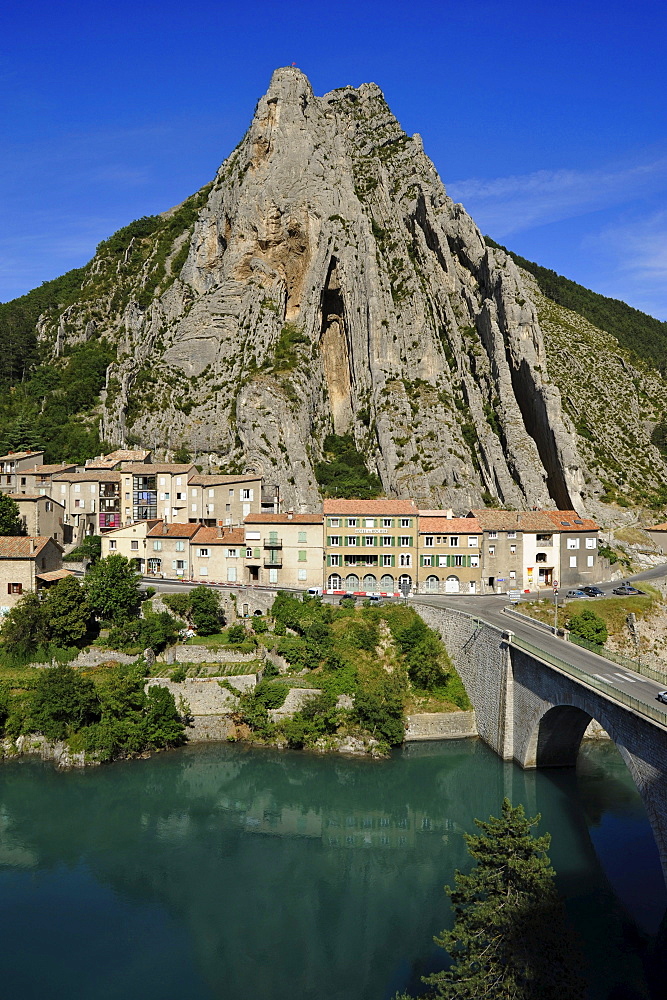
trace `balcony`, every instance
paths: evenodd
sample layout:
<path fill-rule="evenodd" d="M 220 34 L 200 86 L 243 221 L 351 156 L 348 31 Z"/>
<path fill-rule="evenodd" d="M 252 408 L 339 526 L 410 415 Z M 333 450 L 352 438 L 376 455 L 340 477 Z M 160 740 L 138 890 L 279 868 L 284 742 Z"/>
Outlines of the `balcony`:
<path fill-rule="evenodd" d="M 263 539 L 263 547 L 269 549 L 282 549 L 283 544 L 281 539 L 273 539 Z"/>
<path fill-rule="evenodd" d="M 282 556 L 275 556 L 273 557 L 265 558 L 263 564 L 265 568 L 282 568 Z"/>

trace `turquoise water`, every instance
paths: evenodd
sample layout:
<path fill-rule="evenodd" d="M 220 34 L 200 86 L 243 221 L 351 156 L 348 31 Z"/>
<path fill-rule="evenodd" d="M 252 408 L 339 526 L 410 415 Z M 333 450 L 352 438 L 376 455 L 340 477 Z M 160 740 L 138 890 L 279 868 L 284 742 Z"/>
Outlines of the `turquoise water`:
<path fill-rule="evenodd" d="M 431 938 L 449 922 L 449 905 L 442 888 L 467 861 L 462 832 L 473 829 L 473 818 L 497 813 L 504 795 L 543 815 L 542 828 L 553 833 L 552 856 L 573 922 L 583 935 L 592 999 L 664 996 L 648 979 L 658 977 L 658 933 L 667 902 L 659 862 L 644 810 L 621 759 L 611 745 L 585 745 L 577 775 L 573 771 L 525 772 L 500 760 L 478 740 L 408 746 L 386 762 L 273 751 L 224 744 L 183 750 L 79 773 L 59 773 L 41 762 L 21 761 L 0 767 L 0 980 L 4 996 L 58 1000 L 172 1000 L 388 1000 L 399 988 L 419 989 L 419 976 L 437 967 L 444 957 Z"/>

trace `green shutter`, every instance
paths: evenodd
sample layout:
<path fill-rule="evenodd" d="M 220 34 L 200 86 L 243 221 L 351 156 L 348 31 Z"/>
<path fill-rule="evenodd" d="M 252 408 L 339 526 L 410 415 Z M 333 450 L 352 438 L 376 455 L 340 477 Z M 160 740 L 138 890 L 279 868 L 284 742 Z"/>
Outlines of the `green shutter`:
<path fill-rule="evenodd" d="M 394 547 L 395 547 L 395 538 L 393 535 L 391 538 L 391 546 Z M 392 564 L 393 566 L 393 563 Z"/>
<path fill-rule="evenodd" d="M 394 567 L 395 567 L 395 555 L 392 554 L 391 559 L 391 566 Z"/>
<path fill-rule="evenodd" d="M 409 536 L 409 543 L 412 548 L 414 544 L 414 536 Z"/>
<path fill-rule="evenodd" d="M 260 557 L 260 548 L 254 548 L 253 551 L 253 558 L 255 559 L 259 559 Z"/>

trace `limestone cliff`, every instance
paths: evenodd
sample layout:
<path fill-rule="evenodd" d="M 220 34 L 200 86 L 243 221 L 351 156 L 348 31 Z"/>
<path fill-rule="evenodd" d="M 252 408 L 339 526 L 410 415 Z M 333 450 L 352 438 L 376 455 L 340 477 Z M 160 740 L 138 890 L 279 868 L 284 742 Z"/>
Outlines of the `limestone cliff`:
<path fill-rule="evenodd" d="M 212 466 L 255 469 L 281 484 L 286 503 L 312 505 L 320 499 L 313 472 L 327 432 L 350 433 L 389 495 L 412 496 L 425 505 L 475 506 L 489 494 L 508 506 L 554 505 L 585 509 L 588 497 L 603 488 L 601 473 L 587 469 L 572 419 L 564 412 L 554 372 L 559 360 L 547 357 L 531 284 L 504 251 L 487 246 L 470 216 L 449 198 L 418 137 L 404 134 L 375 84 L 345 87 L 318 98 L 299 69 L 277 69 L 243 140 L 218 171 L 214 181 L 189 203 L 193 220 L 167 244 L 149 237 L 119 260 L 100 253 L 90 269 L 89 292 L 59 316 L 43 316 L 40 331 L 56 352 L 75 339 L 105 336 L 118 348 L 118 361 L 111 366 L 102 408 L 103 437 L 115 446 L 138 440 L 168 456 L 181 445 Z"/>

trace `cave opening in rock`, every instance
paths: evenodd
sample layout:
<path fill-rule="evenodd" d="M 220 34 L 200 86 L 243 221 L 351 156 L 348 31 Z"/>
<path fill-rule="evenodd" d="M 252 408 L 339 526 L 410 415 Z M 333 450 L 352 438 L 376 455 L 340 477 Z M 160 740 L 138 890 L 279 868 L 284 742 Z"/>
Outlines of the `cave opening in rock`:
<path fill-rule="evenodd" d="M 336 256 L 332 255 L 321 297 L 321 326 L 320 345 L 334 429 L 335 434 L 344 435 L 352 426 L 352 419 L 350 355 L 345 316 L 345 308 Z"/>

